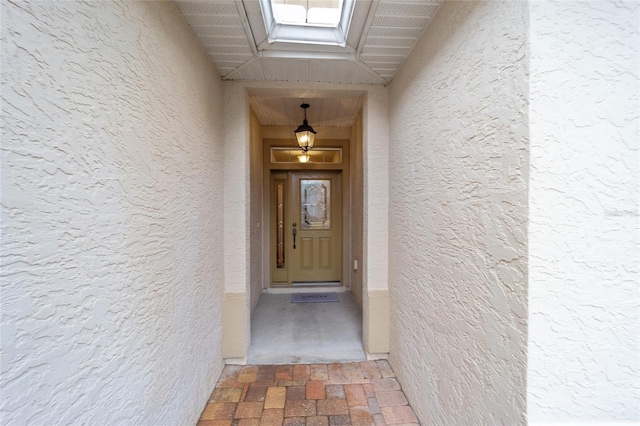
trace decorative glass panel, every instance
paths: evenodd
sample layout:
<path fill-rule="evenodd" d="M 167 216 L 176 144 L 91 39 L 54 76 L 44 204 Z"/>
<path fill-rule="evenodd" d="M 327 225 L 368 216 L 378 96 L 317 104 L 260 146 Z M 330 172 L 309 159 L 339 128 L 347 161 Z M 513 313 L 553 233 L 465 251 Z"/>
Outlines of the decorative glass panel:
<path fill-rule="evenodd" d="M 284 201 L 285 193 L 285 180 L 275 180 L 276 202 L 276 268 L 281 269 L 285 268 L 285 222 L 284 224 L 285 219 L 284 215 L 285 209 Z"/>
<path fill-rule="evenodd" d="M 330 190 L 331 180 L 321 180 L 301 179 L 301 215 L 302 229 L 330 229 Z"/>

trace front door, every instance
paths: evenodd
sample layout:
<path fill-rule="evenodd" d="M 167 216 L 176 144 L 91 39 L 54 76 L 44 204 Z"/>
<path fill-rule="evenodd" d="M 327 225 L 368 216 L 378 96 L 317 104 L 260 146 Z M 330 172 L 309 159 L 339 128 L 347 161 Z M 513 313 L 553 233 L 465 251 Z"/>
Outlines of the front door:
<path fill-rule="evenodd" d="M 277 285 L 294 285 L 337 284 L 341 283 L 342 263 L 342 213 L 341 174 L 333 172 L 278 172 L 271 175 L 271 205 L 272 229 L 271 234 L 272 262 L 272 284 Z"/>

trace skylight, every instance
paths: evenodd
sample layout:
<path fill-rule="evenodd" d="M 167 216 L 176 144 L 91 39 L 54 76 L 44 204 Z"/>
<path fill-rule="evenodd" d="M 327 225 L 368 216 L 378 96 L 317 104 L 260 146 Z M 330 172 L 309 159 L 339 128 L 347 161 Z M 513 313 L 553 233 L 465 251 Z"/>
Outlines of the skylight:
<path fill-rule="evenodd" d="M 347 43 L 347 37 L 354 10 L 355 0 L 260 0 L 260 5 L 267 37 L 267 45 L 279 42 L 312 44 L 344 47 Z M 268 49 L 265 45 L 258 43 L 258 50 Z"/>
<path fill-rule="evenodd" d="M 339 23 L 343 6 L 343 0 L 270 0 L 276 23 L 285 24 L 316 26 L 337 27 Z"/>

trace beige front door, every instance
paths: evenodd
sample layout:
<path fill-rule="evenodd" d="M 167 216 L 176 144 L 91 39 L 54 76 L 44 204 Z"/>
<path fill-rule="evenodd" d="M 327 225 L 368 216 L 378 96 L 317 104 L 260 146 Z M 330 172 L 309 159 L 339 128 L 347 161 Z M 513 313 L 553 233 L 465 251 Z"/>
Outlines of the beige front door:
<path fill-rule="evenodd" d="M 272 175 L 271 215 L 272 219 L 271 241 L 272 255 L 272 284 L 277 285 L 299 285 L 325 283 L 340 283 L 342 271 L 342 196 L 341 173 L 332 172 L 279 172 Z"/>

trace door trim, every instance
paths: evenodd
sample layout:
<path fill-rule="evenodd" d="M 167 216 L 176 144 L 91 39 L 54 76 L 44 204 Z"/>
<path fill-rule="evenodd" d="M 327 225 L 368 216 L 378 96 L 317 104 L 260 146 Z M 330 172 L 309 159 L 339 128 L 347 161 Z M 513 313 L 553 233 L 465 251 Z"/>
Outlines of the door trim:
<path fill-rule="evenodd" d="M 296 148 L 295 141 L 279 139 L 263 139 L 263 195 L 262 199 L 263 209 L 263 224 L 262 230 L 263 246 L 263 292 L 272 289 L 293 288 L 297 291 L 307 287 L 303 285 L 290 286 L 272 285 L 272 254 L 273 250 L 271 238 L 271 224 L 272 220 L 271 201 L 271 191 L 272 173 L 301 172 L 305 171 L 314 172 L 330 171 L 341 172 L 342 212 L 342 274 L 341 285 L 329 288 L 338 289 L 350 290 L 350 268 L 352 255 L 350 234 L 352 217 L 349 208 L 351 180 L 349 170 L 349 151 L 350 139 L 336 139 L 319 141 L 322 148 L 342 148 L 342 163 L 292 163 L 272 163 L 270 154 L 273 147 Z M 285 231 L 285 236 L 289 234 Z M 313 287 L 320 291 L 318 287 Z"/>

